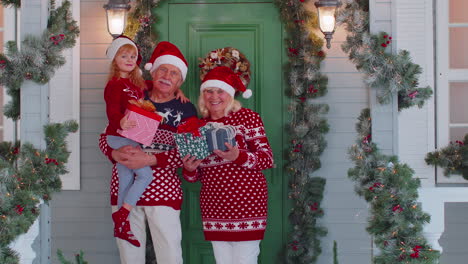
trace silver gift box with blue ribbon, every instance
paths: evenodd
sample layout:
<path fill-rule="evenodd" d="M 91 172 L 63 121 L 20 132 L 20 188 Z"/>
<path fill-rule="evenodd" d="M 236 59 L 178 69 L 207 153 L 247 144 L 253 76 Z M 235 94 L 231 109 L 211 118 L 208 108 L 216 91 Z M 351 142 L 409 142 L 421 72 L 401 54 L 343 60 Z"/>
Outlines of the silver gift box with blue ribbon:
<path fill-rule="evenodd" d="M 222 151 L 227 151 L 228 149 L 225 144 L 226 142 L 234 146 L 236 145 L 235 134 L 236 136 L 236 129 L 232 126 L 228 125 L 224 125 L 221 123 L 210 122 L 206 125 L 210 128 L 206 132 L 206 137 L 208 145 L 208 149 L 211 153 L 214 149 L 218 149 Z"/>

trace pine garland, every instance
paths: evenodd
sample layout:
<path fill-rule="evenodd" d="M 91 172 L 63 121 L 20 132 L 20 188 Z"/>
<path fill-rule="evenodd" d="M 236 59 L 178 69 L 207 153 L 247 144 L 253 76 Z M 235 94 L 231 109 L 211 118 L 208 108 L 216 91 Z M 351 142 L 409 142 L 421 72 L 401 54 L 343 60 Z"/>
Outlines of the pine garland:
<path fill-rule="evenodd" d="M 4 6 L 2 7 L 7 7 L 12 6 L 18 8 L 21 6 L 21 0 L 0 0 L 0 4 Z"/>
<path fill-rule="evenodd" d="M 448 146 L 437 151 L 431 152 L 427 154 L 425 160 L 428 165 L 440 166 L 440 167 L 444 168 L 444 175 L 448 177 L 454 174 L 462 175 L 464 179 L 468 180 L 468 134 L 466 134 L 463 141 L 459 141 L 451 142 Z"/>
<path fill-rule="evenodd" d="M 384 104 L 389 102 L 393 94 L 398 93 L 398 109 L 402 110 L 416 105 L 421 108 L 424 104 L 432 95 L 432 91 L 430 87 L 418 88 L 418 77 L 423 70 L 420 66 L 412 62 L 408 51 L 403 50 L 396 54 L 392 54 L 389 48 L 393 39 L 389 34 L 382 32 L 375 34 L 369 33 L 369 5 L 368 0 L 358 0 L 346 4 L 337 19 L 339 23 L 345 24 L 346 28 L 349 33 L 347 37 L 347 41 L 342 45 L 342 49 L 349 54 L 349 59 L 356 64 L 356 68 L 365 74 L 365 82 L 369 87 L 378 89 L 378 97 L 379 103 Z"/>
<path fill-rule="evenodd" d="M 75 44 L 79 31 L 76 21 L 73 20 L 70 10 L 71 3 L 67 0 L 62 4 L 59 8 L 55 9 L 54 0 L 50 0 L 51 8 L 47 29 L 39 36 L 27 35 L 21 44 L 21 50 L 18 50 L 18 46 L 16 42 L 12 41 L 7 42 L 6 46 L 7 52 L 4 54 L 0 52 L 0 85 L 5 85 L 7 94 L 11 95 L 11 100 L 8 104 L 4 106 L 4 115 L 14 120 L 20 119 L 20 88 L 24 80 L 30 80 L 40 84 L 44 84 L 48 82 L 58 68 L 65 63 L 65 59 L 61 54 L 64 49 L 72 48 Z"/>
<path fill-rule="evenodd" d="M 19 147 L 19 143 L 1 142 L 0 145 L 0 263 L 18 263 L 19 261 L 17 254 L 7 246 L 20 235 L 27 232 L 40 213 L 38 206 L 41 200 L 47 203 L 51 198 L 52 193 L 60 191 L 61 187 L 61 182 L 59 175 L 67 173 L 65 166 L 68 160 L 70 154 L 67 150 L 67 145 L 65 139 L 69 133 L 77 131 L 79 125 L 74 121 L 68 121 L 62 124 L 57 123 L 46 125 L 44 129 L 45 138 L 47 146 L 45 150 L 39 150 L 34 148 L 32 144 L 27 143 Z"/>
<path fill-rule="evenodd" d="M 59 248 L 57 251 L 58 258 L 60 262 L 60 263 L 65 264 L 72 264 L 75 263 L 68 260 L 64 257 L 63 253 Z M 79 254 L 75 254 L 75 258 L 76 264 L 88 264 L 88 262 L 84 260 L 84 254 L 81 250 Z"/>
<path fill-rule="evenodd" d="M 320 73 L 320 64 L 325 57 L 323 49 L 323 39 L 315 34 L 318 26 L 316 13 L 305 8 L 304 4 L 308 4 L 303 0 L 277 0 L 275 2 L 279 8 L 281 17 L 286 27 L 288 36 L 285 41 L 288 48 L 289 63 L 287 69 L 287 76 L 289 84 L 288 96 L 292 99 L 288 109 L 291 114 L 291 121 L 288 125 L 288 134 L 291 139 L 290 150 L 286 167 L 290 175 L 289 197 L 293 202 L 293 207 L 289 216 L 292 229 L 289 235 L 289 239 L 284 258 L 285 263 L 315 263 L 321 252 L 320 237 L 327 235 L 327 229 L 318 224 L 318 219 L 323 216 L 323 210 L 320 206 L 323 196 L 326 179 L 319 177 L 311 177 L 311 174 L 321 167 L 320 156 L 327 145 L 324 136 L 329 130 L 327 120 L 323 117 L 328 111 L 328 105 L 314 103 L 313 99 L 326 95 L 328 78 Z"/>
<path fill-rule="evenodd" d="M 380 249 L 380 254 L 374 257 L 374 264 L 391 264 L 400 263 L 423 264 L 438 263 L 440 253 L 430 247 L 423 235 L 423 225 L 430 221 L 430 216 L 422 210 L 417 200 L 420 183 L 419 179 L 413 178 L 414 171 L 405 164 L 400 164 L 396 156 L 388 156 L 381 154 L 376 144 L 372 143 L 370 109 L 364 109 L 361 114 L 356 129 L 358 133 L 358 142 L 349 149 L 350 159 L 355 162 L 355 167 L 348 170 L 348 175 L 355 183 L 355 189 L 358 195 L 362 196 L 370 205 L 370 216 L 367 230 L 374 238 L 375 245 Z"/>

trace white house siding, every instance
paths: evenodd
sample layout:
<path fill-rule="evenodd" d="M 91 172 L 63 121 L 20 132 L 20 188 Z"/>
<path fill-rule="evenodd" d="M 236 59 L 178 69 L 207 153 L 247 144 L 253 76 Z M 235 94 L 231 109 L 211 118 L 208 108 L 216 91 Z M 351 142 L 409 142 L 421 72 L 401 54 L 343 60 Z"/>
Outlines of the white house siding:
<path fill-rule="evenodd" d="M 345 40 L 347 32 L 342 28 L 337 28 L 333 37 L 331 50 L 327 50 L 327 56 L 322 65 L 322 71 L 329 77 L 328 94 L 319 100 L 329 104 L 330 110 L 327 116 L 331 131 L 326 136 L 328 145 L 321 158 L 323 167 L 314 175 L 326 178 L 327 182 L 323 204 L 325 215 L 321 223 L 328 228 L 328 234 L 322 241 L 322 247 L 323 251 L 317 263 L 333 263 L 333 241 L 337 241 L 338 247 L 338 252 L 340 263 L 361 264 L 371 263 L 371 249 L 372 245 L 371 238 L 365 230 L 368 213 L 367 203 L 355 194 L 353 182 L 348 179 L 347 172 L 353 165 L 347 154 L 348 149 L 355 141 L 357 137 L 355 126 L 358 117 L 362 109 L 369 107 L 369 97 L 367 89 L 363 86 L 362 75 L 356 71 L 355 65 L 349 61 L 347 55 L 341 49 L 341 45 Z"/>
<path fill-rule="evenodd" d="M 106 26 L 104 4 L 109 1 L 103 0 L 80 0 L 80 43 L 81 47 L 80 76 L 80 113 L 81 189 L 77 191 L 64 191 L 55 195 L 51 204 L 52 228 L 52 263 L 59 263 L 55 253 L 57 249 L 62 249 L 65 255 L 70 258 L 80 250 L 84 251 L 86 260 L 90 263 L 119 263 L 118 251 L 113 236 L 113 225 L 110 217 L 109 188 L 111 165 L 98 149 L 98 136 L 106 124 L 105 108 L 103 100 L 103 89 L 105 85 L 108 71 L 108 62 L 105 56 L 105 51 L 112 38 L 107 32 Z"/>

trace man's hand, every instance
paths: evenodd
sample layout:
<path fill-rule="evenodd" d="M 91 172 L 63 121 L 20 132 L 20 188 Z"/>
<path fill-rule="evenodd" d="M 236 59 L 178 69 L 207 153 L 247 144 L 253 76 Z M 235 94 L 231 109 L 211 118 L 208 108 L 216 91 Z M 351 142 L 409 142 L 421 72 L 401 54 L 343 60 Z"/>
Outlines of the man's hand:
<path fill-rule="evenodd" d="M 137 124 L 135 120 L 130 120 L 128 119 L 128 115 L 127 113 L 120 121 L 120 125 L 122 129 L 123 130 L 127 130 L 136 127 L 136 123 Z"/>
<path fill-rule="evenodd" d="M 230 161 L 233 161 L 237 159 L 239 155 L 239 150 L 237 146 L 234 147 L 230 144 L 226 142 L 225 145 L 228 149 L 228 150 L 224 152 L 218 149 L 215 149 L 213 152 L 220 157 Z"/>
<path fill-rule="evenodd" d="M 197 160 L 195 156 L 186 155 L 186 156 L 182 158 L 182 161 L 186 170 L 191 172 L 195 170 L 199 165 L 202 161 L 203 160 L 199 159 Z"/>
<path fill-rule="evenodd" d="M 156 157 L 153 155 L 149 155 L 142 151 L 141 148 L 137 147 L 127 146 L 123 147 L 112 151 L 112 158 L 117 162 L 131 169 L 137 169 L 142 168 L 146 166 L 153 166 L 157 164 Z"/>
<path fill-rule="evenodd" d="M 176 99 L 181 99 L 179 100 L 183 103 L 191 102 L 190 101 L 185 95 L 181 89 L 179 87 L 175 93 Z"/>

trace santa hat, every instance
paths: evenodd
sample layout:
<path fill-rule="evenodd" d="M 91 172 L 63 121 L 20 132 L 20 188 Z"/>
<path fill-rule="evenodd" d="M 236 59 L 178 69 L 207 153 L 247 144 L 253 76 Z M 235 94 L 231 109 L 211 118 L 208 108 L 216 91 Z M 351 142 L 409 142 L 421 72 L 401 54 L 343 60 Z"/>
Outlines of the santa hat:
<path fill-rule="evenodd" d="M 183 80 L 185 80 L 187 73 L 188 68 L 188 64 L 183 55 L 180 51 L 175 45 L 167 41 L 163 41 L 158 43 L 158 44 L 155 48 L 149 61 L 145 66 L 145 69 L 151 72 L 155 71 L 157 68 L 163 64 L 170 64 L 176 66 L 181 71 Z"/>
<path fill-rule="evenodd" d="M 120 48 L 125 45 L 128 44 L 134 46 L 137 51 L 137 56 L 138 56 L 136 64 L 138 65 L 140 64 L 142 60 L 142 56 L 141 56 L 138 48 L 134 41 L 133 41 L 129 38 L 123 35 L 121 35 L 113 40 L 106 52 L 107 57 L 112 61 Z"/>
<path fill-rule="evenodd" d="M 218 66 L 208 72 L 202 82 L 200 87 L 200 91 L 204 90 L 211 87 L 215 87 L 221 89 L 225 91 L 233 97 L 236 91 L 241 92 L 243 97 L 247 99 L 252 96 L 252 91 L 246 88 L 237 74 L 232 71 L 229 67 L 223 66 Z"/>

